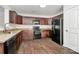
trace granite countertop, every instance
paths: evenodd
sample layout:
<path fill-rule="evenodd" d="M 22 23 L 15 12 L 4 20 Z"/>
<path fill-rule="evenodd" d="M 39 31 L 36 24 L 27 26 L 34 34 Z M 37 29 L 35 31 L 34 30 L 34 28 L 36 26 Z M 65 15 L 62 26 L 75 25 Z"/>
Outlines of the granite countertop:
<path fill-rule="evenodd" d="M 3 43 L 10 39 L 12 37 L 16 35 L 23 30 L 17 29 L 15 30 L 10 30 L 11 33 L 4 33 L 0 31 L 0 43 Z"/>

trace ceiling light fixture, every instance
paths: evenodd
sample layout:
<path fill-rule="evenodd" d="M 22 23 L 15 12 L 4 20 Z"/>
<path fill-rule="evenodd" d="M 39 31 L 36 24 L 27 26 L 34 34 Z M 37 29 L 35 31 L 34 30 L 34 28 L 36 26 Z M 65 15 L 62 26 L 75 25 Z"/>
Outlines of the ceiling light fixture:
<path fill-rule="evenodd" d="M 45 5 L 40 5 L 41 8 L 45 8 L 47 6 Z"/>

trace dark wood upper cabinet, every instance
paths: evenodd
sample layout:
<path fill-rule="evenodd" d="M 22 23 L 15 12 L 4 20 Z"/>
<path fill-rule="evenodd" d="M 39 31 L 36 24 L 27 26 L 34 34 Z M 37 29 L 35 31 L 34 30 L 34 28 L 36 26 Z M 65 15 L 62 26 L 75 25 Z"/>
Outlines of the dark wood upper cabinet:
<path fill-rule="evenodd" d="M 40 20 L 40 24 L 43 25 L 48 25 L 48 19 L 45 18 L 41 18 Z"/>
<path fill-rule="evenodd" d="M 9 11 L 9 19 L 10 23 L 15 23 L 16 25 L 17 13 L 14 11 Z"/>
<path fill-rule="evenodd" d="M 17 14 L 17 18 L 16 23 L 18 24 L 22 24 L 22 16 L 18 15 Z"/>
<path fill-rule="evenodd" d="M 15 11 L 9 11 L 9 19 L 10 17 L 9 22 L 11 23 L 18 24 L 22 24 L 22 16 L 18 15 L 17 14 Z"/>

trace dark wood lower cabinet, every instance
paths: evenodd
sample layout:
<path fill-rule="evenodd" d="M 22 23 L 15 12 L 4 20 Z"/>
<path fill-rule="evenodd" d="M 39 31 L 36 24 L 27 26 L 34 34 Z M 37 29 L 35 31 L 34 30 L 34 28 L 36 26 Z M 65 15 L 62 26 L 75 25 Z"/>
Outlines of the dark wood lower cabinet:
<path fill-rule="evenodd" d="M 4 54 L 4 44 L 2 43 L 0 43 L 0 54 Z"/>
<path fill-rule="evenodd" d="M 33 30 L 31 29 L 24 29 L 22 34 L 23 36 L 23 40 L 26 41 L 33 40 Z"/>
<path fill-rule="evenodd" d="M 22 42 L 22 32 L 21 32 L 17 34 L 16 37 L 16 49 L 17 51 L 19 47 Z"/>
<path fill-rule="evenodd" d="M 12 54 L 16 53 L 21 44 L 23 39 L 22 36 L 22 31 L 20 32 L 6 41 L 7 42 L 1 43 L 0 44 L 0 54 Z"/>
<path fill-rule="evenodd" d="M 52 34 L 51 30 L 41 30 L 41 38 L 51 38 L 53 36 L 51 36 Z"/>

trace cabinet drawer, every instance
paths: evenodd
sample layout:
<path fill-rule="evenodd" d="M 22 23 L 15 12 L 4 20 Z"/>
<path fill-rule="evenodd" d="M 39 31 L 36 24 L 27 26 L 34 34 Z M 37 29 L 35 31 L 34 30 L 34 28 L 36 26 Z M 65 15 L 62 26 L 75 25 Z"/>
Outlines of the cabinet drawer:
<path fill-rule="evenodd" d="M 0 54 L 3 54 L 4 52 L 4 44 L 0 44 Z"/>

